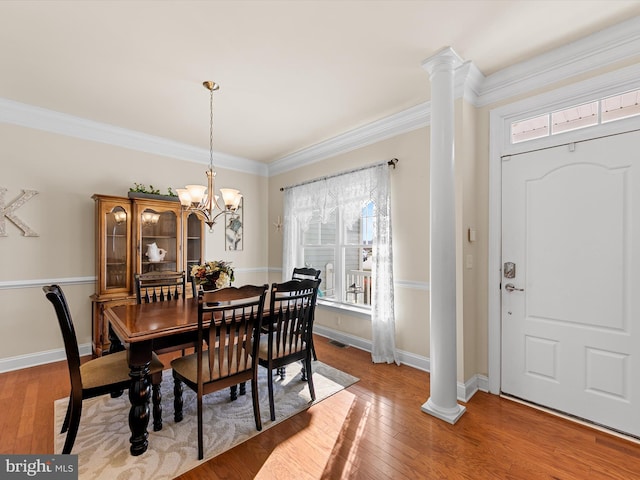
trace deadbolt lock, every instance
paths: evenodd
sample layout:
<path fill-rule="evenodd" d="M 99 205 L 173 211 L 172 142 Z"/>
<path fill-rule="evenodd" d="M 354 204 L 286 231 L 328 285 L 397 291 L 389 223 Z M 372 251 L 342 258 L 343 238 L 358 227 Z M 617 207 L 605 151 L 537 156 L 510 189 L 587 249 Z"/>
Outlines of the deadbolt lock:
<path fill-rule="evenodd" d="M 505 262 L 503 268 L 503 274 L 505 278 L 511 279 L 515 278 L 516 274 L 516 264 L 512 262 Z"/>

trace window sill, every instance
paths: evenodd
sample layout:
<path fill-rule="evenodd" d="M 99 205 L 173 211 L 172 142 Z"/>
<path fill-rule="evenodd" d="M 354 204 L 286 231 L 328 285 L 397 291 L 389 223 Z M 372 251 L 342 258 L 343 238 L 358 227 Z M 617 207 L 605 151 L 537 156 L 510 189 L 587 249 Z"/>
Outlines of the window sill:
<path fill-rule="evenodd" d="M 354 304 L 349 304 L 322 299 L 319 298 L 316 304 L 324 309 L 330 310 L 335 312 L 351 314 L 355 315 L 355 316 L 371 320 L 371 308 L 369 307 L 358 306 Z"/>

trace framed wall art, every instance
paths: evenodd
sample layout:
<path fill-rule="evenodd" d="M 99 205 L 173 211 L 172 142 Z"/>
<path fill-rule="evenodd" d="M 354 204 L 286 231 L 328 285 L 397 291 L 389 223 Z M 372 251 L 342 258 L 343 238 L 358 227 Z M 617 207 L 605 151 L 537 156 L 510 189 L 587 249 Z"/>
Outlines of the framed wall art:
<path fill-rule="evenodd" d="M 225 243 L 227 251 L 239 251 L 243 250 L 243 222 L 244 198 L 242 198 L 235 214 L 225 214 Z"/>

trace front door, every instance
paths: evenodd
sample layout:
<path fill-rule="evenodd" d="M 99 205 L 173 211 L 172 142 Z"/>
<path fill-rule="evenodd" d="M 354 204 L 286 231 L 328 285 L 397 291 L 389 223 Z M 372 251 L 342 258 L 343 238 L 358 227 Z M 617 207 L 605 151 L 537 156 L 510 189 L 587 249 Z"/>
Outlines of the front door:
<path fill-rule="evenodd" d="M 633 132 L 507 157 L 502 162 L 502 391 L 507 394 L 640 437 L 640 153 L 640 132 Z"/>

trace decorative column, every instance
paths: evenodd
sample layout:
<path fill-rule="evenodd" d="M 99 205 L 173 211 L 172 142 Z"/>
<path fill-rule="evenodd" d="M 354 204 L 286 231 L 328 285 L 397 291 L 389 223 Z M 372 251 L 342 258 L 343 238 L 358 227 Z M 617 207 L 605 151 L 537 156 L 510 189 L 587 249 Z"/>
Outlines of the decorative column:
<path fill-rule="evenodd" d="M 457 376 L 456 321 L 456 244 L 455 211 L 454 149 L 455 133 L 454 88 L 455 69 L 463 62 L 449 46 L 422 62 L 423 67 L 429 73 L 431 86 L 430 209 L 430 396 L 421 409 L 427 413 L 453 424 L 461 417 L 466 408 L 457 403 Z"/>

